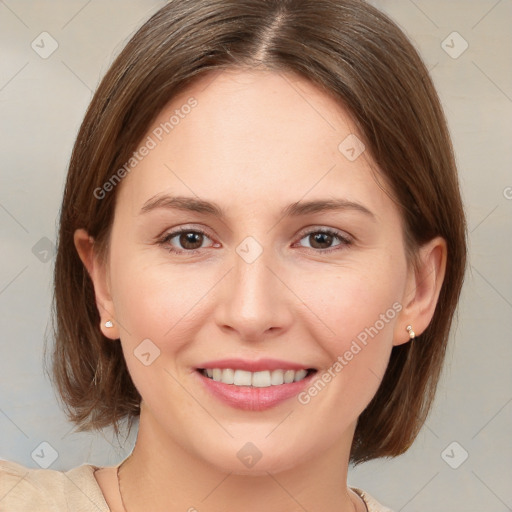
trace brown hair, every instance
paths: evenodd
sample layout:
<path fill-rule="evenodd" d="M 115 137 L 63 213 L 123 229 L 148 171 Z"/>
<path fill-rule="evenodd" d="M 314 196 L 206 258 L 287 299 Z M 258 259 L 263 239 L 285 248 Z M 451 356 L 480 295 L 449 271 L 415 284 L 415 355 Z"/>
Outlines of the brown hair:
<path fill-rule="evenodd" d="M 433 319 L 417 341 L 393 347 L 387 371 L 374 398 L 359 417 L 351 452 L 351 462 L 357 463 L 377 457 L 398 455 L 409 449 L 431 408 L 444 357 L 450 328 L 462 285 L 466 261 L 466 227 L 453 153 L 445 118 L 432 82 L 420 57 L 401 30 L 384 14 L 360 0 L 171 0 L 139 29 L 110 67 L 94 96 L 83 121 L 72 154 L 63 198 L 55 271 L 54 309 L 55 343 L 52 354 L 52 376 L 69 418 L 84 431 L 113 425 L 117 434 L 119 420 L 128 419 L 130 427 L 140 412 L 140 396 L 129 375 L 120 345 L 104 337 L 99 328 L 100 317 L 91 280 L 74 247 L 73 234 L 77 228 L 85 228 L 104 252 L 107 247 L 116 199 L 115 189 L 100 200 L 93 194 L 128 160 L 162 108 L 197 77 L 205 72 L 242 66 L 294 72 L 316 84 L 350 110 L 372 159 L 384 174 L 403 213 L 405 235 L 409 252 L 438 235 L 447 240 L 448 256 L 445 278 Z"/>

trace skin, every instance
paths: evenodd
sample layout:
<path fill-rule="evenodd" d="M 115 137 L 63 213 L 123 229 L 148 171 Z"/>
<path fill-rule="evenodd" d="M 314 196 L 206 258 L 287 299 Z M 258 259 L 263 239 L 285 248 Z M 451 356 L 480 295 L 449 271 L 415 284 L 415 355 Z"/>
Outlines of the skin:
<path fill-rule="evenodd" d="M 238 69 L 205 76 L 171 101 L 148 131 L 148 135 L 193 96 L 199 104 L 124 178 L 119 188 L 107 262 L 97 257 L 91 237 L 82 229 L 75 233 L 75 247 L 93 279 L 104 334 L 122 346 L 129 372 L 143 399 L 137 441 L 132 455 L 121 468 L 122 494 L 129 512 L 148 510 L 235 510 L 276 512 L 301 508 L 331 512 L 365 510 L 364 504 L 346 485 L 349 454 L 357 418 L 377 391 L 393 346 L 410 341 L 406 326 L 411 324 L 418 336 L 427 327 L 433 315 L 445 271 L 446 243 L 438 237 L 419 249 L 420 264 L 416 270 L 406 260 L 402 221 L 395 203 L 374 179 L 375 166 L 366 152 L 351 162 L 337 149 L 341 141 L 357 131 L 347 111 L 312 84 L 293 74 Z M 237 410 L 212 397 L 200 384 L 194 369 L 203 361 L 227 357 L 284 359 L 317 368 L 319 377 L 348 350 L 356 336 L 398 302 L 402 308 L 306 406 L 294 398 L 261 412 Z M 209 214 L 160 208 L 141 214 L 141 208 L 148 200 L 162 194 L 196 197 L 217 203 L 227 212 L 224 220 Z M 372 214 L 353 209 L 312 213 L 296 217 L 282 217 L 281 209 L 293 202 L 341 198 L 364 205 Z M 96 471 L 96 477 L 112 510 L 122 510 L 113 467 Z M 235 250 L 248 235 L 256 238 L 264 252 L 249 264 Z M 137 346 L 148 338 L 160 349 L 160 355 L 147 367 L 133 354 Z M 180 227 L 207 231 L 194 245 L 177 236 L 163 245 L 158 240 Z M 252 468 L 245 467 L 236 454 L 249 441 L 263 454 Z M 351 239 L 349 244 L 335 237 L 319 243 L 314 236 L 318 228 L 330 228 Z M 114 328 L 103 327 L 110 318 Z M 184 253 L 169 252 L 171 246 Z"/>

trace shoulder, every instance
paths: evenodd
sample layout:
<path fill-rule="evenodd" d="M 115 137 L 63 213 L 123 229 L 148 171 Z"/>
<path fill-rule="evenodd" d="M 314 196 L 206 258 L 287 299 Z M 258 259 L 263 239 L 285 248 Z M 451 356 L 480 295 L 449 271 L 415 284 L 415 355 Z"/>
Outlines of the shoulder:
<path fill-rule="evenodd" d="M 355 492 L 362 498 L 366 505 L 368 512 L 393 512 L 391 509 L 383 505 L 365 491 L 354 487 L 350 488 Z"/>
<path fill-rule="evenodd" d="M 62 473 L 51 470 L 37 470 L 28 468 L 15 462 L 0 460 L 0 503 L 3 509 L 16 512 L 21 511 L 35 510 L 39 507 L 58 510 L 66 510 L 66 504 L 64 496 L 57 491 L 62 485 Z"/>
<path fill-rule="evenodd" d="M 31 469 L 13 461 L 0 460 L 0 510 L 7 510 L 11 512 L 27 512 L 37 510 L 51 510 L 57 512 L 77 509 L 82 511 L 93 510 L 97 512 L 110 512 L 94 476 L 95 466 L 85 464 L 67 471 L 60 471 L 48 469 Z"/>

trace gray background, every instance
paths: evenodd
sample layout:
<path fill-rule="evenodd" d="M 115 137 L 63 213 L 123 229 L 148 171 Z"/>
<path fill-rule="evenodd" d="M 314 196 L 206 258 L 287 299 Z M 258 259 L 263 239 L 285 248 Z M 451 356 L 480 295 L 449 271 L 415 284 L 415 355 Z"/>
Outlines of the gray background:
<path fill-rule="evenodd" d="M 512 375 L 511 371 L 512 277 L 510 258 L 512 251 L 512 63 L 512 0 L 478 0 L 375 0 L 371 2 L 389 14 L 409 35 L 426 61 L 442 99 L 453 138 L 468 217 L 470 237 L 470 265 L 446 363 L 433 411 L 411 450 L 397 459 L 372 461 L 350 470 L 349 483 L 367 490 L 396 511 L 436 511 L 493 512 L 512 510 L 511 459 Z M 1 231 L 0 300 L 1 341 L 0 377 L 0 457 L 36 468 L 40 442 L 48 442 L 58 455 L 50 468 L 64 470 L 88 462 L 100 465 L 116 464 L 132 450 L 136 429 L 123 447 L 114 442 L 110 429 L 101 434 L 73 433 L 73 426 L 66 421 L 42 368 L 43 342 L 48 327 L 56 222 L 71 148 L 84 112 L 101 77 L 135 29 L 165 2 L 152 0 L 35 1 L 0 0 L 0 227 Z M 52 39 L 40 33 L 47 31 L 59 46 L 53 54 L 43 59 L 40 54 L 51 49 Z"/>

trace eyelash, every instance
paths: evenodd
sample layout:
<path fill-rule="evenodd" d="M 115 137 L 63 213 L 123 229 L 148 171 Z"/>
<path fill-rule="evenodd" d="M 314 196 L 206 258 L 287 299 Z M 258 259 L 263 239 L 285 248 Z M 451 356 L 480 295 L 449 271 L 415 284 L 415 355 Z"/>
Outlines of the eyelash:
<path fill-rule="evenodd" d="M 308 236 L 319 233 L 326 234 L 338 239 L 340 243 L 331 248 L 325 249 L 317 249 L 309 247 L 302 247 L 306 249 L 322 254 L 329 253 L 340 250 L 344 247 L 350 246 L 353 242 L 353 240 L 337 231 L 329 228 L 317 228 L 301 234 L 299 241 Z M 200 234 L 208 238 L 210 238 L 206 232 L 201 229 L 181 228 L 181 229 L 168 233 L 161 238 L 157 243 L 162 246 L 165 246 L 169 252 L 177 255 L 186 253 L 190 255 L 198 253 L 201 249 L 185 250 L 187 249 L 179 250 L 170 245 L 170 241 L 174 238 L 184 233 L 189 233 Z"/>

